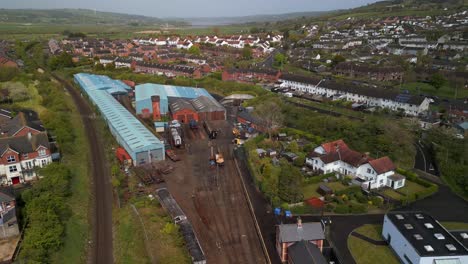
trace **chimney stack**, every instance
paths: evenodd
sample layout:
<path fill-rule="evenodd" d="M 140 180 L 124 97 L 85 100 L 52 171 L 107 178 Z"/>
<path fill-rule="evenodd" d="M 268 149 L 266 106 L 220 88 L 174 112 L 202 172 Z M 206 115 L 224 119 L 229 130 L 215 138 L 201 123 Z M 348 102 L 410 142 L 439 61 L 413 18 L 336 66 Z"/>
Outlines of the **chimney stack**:
<path fill-rule="evenodd" d="M 302 228 L 302 221 L 300 217 L 298 217 L 297 220 L 297 224 L 298 228 Z"/>
<path fill-rule="evenodd" d="M 32 133 L 30 132 L 28 132 L 27 135 L 28 140 L 31 141 L 32 137 Z"/>

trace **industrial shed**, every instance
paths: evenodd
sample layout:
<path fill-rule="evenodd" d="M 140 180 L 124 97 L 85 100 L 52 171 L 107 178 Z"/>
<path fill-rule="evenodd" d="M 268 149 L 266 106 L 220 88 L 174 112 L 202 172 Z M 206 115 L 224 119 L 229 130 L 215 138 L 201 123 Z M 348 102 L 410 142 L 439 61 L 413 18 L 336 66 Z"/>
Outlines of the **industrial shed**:
<path fill-rule="evenodd" d="M 180 98 L 170 98 L 169 100 L 170 104 L 169 107 L 171 114 L 173 120 L 177 120 L 182 123 L 187 123 L 191 120 L 194 120 L 199 121 L 198 113 L 197 112 L 192 104 L 188 99 Z"/>
<path fill-rule="evenodd" d="M 155 84 L 143 84 L 135 86 L 135 91 L 136 113 L 140 115 L 147 112 L 152 115 L 153 111 L 152 97 L 159 97 L 160 107 L 159 105 L 161 114 L 167 114 L 169 111 L 169 98 L 180 98 L 193 99 L 197 98 L 201 96 L 212 97 L 205 89 L 201 88 L 186 87 Z"/>
<path fill-rule="evenodd" d="M 203 96 L 199 96 L 191 101 L 194 107 L 198 114 L 200 121 L 204 121 L 225 120 L 226 118 L 226 111 L 224 107 L 212 97 Z"/>
<path fill-rule="evenodd" d="M 131 157 L 135 166 L 141 165 L 157 161 L 164 160 L 165 156 L 164 144 L 119 103 L 113 96 L 113 94 L 125 93 L 127 85 L 121 83 L 125 86 L 120 86 L 120 82 L 116 82 L 111 79 L 102 78 L 102 76 L 83 74 L 76 74 L 74 77 L 76 81 L 86 93 L 90 99 L 98 108 L 103 118 L 106 122 L 111 132 L 114 136 L 119 144 L 126 150 Z M 109 79 L 109 83 L 105 82 Z"/>

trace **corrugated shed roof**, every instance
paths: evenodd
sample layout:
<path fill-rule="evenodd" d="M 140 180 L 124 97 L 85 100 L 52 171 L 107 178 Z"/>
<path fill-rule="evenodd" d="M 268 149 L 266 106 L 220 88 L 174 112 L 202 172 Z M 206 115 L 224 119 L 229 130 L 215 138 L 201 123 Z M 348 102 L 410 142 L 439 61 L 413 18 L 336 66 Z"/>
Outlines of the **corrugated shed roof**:
<path fill-rule="evenodd" d="M 137 85 L 135 91 L 136 101 L 144 100 L 150 98 L 154 95 L 158 95 L 162 98 L 173 97 L 193 99 L 200 96 L 204 96 L 211 97 L 211 96 L 205 89 L 201 88 L 188 87 L 154 84 L 146 83 L 148 84 Z"/>
<path fill-rule="evenodd" d="M 123 91 L 126 87 L 130 88 L 122 82 L 117 82 L 106 76 L 93 75 L 87 74 L 77 74 L 74 79 L 80 84 L 82 88 L 88 95 L 93 102 L 99 109 L 102 115 L 115 135 L 117 140 L 132 157 L 132 159 L 136 160 L 136 153 L 163 148 L 164 146 L 158 138 L 153 134 L 136 118 L 121 105 L 112 95 L 116 91 Z"/>
<path fill-rule="evenodd" d="M 195 108 L 198 112 L 210 112 L 225 111 L 225 108 L 211 96 L 207 97 L 208 96 L 201 96 L 192 100 L 192 103 Z"/>
<path fill-rule="evenodd" d="M 97 75 L 84 73 L 74 74 L 75 81 L 86 91 L 97 90 L 107 90 L 111 94 L 125 94 L 132 90 L 130 87 L 123 82 L 119 80 L 114 80 L 107 76 L 101 75 Z"/>
<path fill-rule="evenodd" d="M 303 240 L 309 241 L 314 240 L 321 240 L 325 239 L 324 232 L 321 223 L 317 222 L 313 222 L 309 223 L 302 223 L 302 227 L 300 227 L 296 224 L 283 224 L 279 225 L 280 238 L 280 242 L 284 243 L 285 242 L 297 242 Z"/>
<path fill-rule="evenodd" d="M 99 108 L 103 116 L 108 123 L 115 131 L 124 142 L 120 142 L 131 155 L 140 152 L 156 148 L 160 148 L 162 144 L 160 140 L 154 135 L 130 113 L 110 94 L 105 91 L 99 90 L 95 90 L 88 93 L 91 98 Z M 131 157 L 135 160 L 135 155 Z"/>

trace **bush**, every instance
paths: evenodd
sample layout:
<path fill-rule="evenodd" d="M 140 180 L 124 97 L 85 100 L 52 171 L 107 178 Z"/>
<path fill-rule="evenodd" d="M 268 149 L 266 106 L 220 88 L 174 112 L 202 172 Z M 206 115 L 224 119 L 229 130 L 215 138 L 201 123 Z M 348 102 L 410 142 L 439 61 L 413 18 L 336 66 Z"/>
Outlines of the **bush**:
<path fill-rule="evenodd" d="M 350 212 L 350 209 L 348 205 L 343 204 L 339 204 L 334 208 L 334 212 L 340 214 L 346 214 Z"/>
<path fill-rule="evenodd" d="M 361 193 L 361 187 L 359 186 L 352 186 L 350 187 L 340 191 L 337 191 L 335 194 L 338 196 L 340 196 L 344 194 L 348 196 L 353 195 L 355 195 L 357 193 Z"/>
<path fill-rule="evenodd" d="M 350 208 L 350 212 L 353 213 L 359 214 L 360 213 L 366 213 L 368 211 L 367 206 L 367 204 L 351 203 Z"/>
<path fill-rule="evenodd" d="M 383 199 L 381 197 L 377 196 L 372 196 L 370 199 L 373 205 L 378 206 L 376 207 L 380 207 L 383 203 Z"/>

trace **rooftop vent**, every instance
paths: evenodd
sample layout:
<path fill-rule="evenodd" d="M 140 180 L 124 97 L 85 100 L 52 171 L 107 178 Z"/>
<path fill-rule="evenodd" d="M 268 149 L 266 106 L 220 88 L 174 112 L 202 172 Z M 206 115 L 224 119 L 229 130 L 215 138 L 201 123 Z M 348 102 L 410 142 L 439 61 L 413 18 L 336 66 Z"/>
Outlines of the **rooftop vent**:
<path fill-rule="evenodd" d="M 468 233 L 461 233 L 460 236 L 464 239 L 468 239 Z"/>
<path fill-rule="evenodd" d="M 452 244 L 447 244 L 445 245 L 448 250 L 451 251 L 456 251 L 457 250 L 455 246 Z"/>
<path fill-rule="evenodd" d="M 404 224 L 404 225 L 407 230 L 410 230 L 414 229 L 412 225 L 410 224 Z"/>
<path fill-rule="evenodd" d="M 434 252 L 434 250 L 432 246 L 430 245 L 425 245 L 424 247 L 427 252 Z"/>
<path fill-rule="evenodd" d="M 439 240 L 444 240 L 445 238 L 443 234 L 439 233 L 435 233 L 434 236 L 436 238 Z"/>
<path fill-rule="evenodd" d="M 414 238 L 417 240 L 423 240 L 423 237 L 419 234 L 414 234 Z"/>
<path fill-rule="evenodd" d="M 416 218 L 422 220 L 420 219 L 424 219 L 424 216 L 421 214 L 415 214 L 415 216 Z"/>
<path fill-rule="evenodd" d="M 403 220 L 404 219 L 403 215 L 399 214 L 396 214 L 396 218 L 399 220 Z"/>
<path fill-rule="evenodd" d="M 432 229 L 435 227 L 430 223 L 426 223 L 424 224 L 427 229 Z"/>

